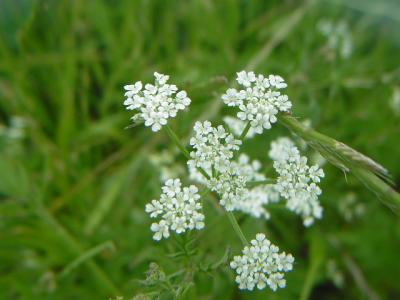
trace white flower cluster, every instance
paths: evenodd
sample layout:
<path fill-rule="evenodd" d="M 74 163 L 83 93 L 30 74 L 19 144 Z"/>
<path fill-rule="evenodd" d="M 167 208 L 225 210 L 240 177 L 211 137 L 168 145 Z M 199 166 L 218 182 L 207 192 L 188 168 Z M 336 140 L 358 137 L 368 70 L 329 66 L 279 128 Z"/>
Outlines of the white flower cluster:
<path fill-rule="evenodd" d="M 400 87 L 398 86 L 397 86 L 393 88 L 393 93 L 389 101 L 390 108 L 392 109 L 395 115 L 400 116 Z"/>
<path fill-rule="evenodd" d="M 151 218 L 155 218 L 161 215 L 161 220 L 157 223 L 151 224 L 151 229 L 154 233 L 153 240 L 160 240 L 163 238 L 168 238 L 170 234 L 169 230 L 172 230 L 179 234 L 185 232 L 186 230 L 201 229 L 204 227 L 204 216 L 202 212 L 202 206 L 199 200 L 200 198 L 197 187 L 193 185 L 182 188 L 180 179 L 170 179 L 166 181 L 165 185 L 162 189 L 163 193 L 161 195 L 159 200 L 153 200 L 147 204 L 145 209 L 147 213 L 149 213 Z"/>
<path fill-rule="evenodd" d="M 202 122 L 196 122 L 194 126 L 195 136 L 190 139 L 190 144 L 195 150 L 190 153 L 191 158 L 188 162 L 188 166 L 192 165 L 198 168 L 209 169 L 213 169 L 218 172 L 225 172 L 229 167 L 234 151 L 238 150 L 241 144 L 240 140 L 235 139 L 233 135 L 226 132 L 223 126 L 213 127 L 209 121 Z"/>
<path fill-rule="evenodd" d="M 273 166 L 279 176 L 274 184 L 269 183 L 268 178 L 261 172 L 262 166 L 258 160 L 251 161 L 246 154 L 236 155 L 242 142 L 241 134 L 246 128 L 247 138 L 262 133 L 264 129 L 269 129 L 277 120 L 278 112 L 288 112 L 292 105 L 287 96 L 281 92 L 287 86 L 282 77 L 275 75 L 264 76 L 249 72 L 242 71 L 237 73 L 237 81 L 241 89 L 228 89 L 221 99 L 229 106 L 238 108 L 237 118 L 224 117 L 225 122 L 230 128 L 230 132 L 222 126 L 213 127 L 210 121 L 196 122 L 194 126 L 194 135 L 190 140 L 191 151 L 188 163 L 190 178 L 202 183 L 219 196 L 220 204 L 228 211 L 240 211 L 258 218 L 268 219 L 270 215 L 265 206 L 286 199 L 286 208 L 302 216 L 305 227 L 311 225 L 316 218 L 322 218 L 322 209 L 318 200 L 321 190 L 318 185 L 324 174 L 318 165 L 308 166 L 306 157 L 302 157 L 293 142 L 287 138 L 281 138 L 271 144 L 269 155 L 274 162 Z M 147 204 L 145 209 L 151 218 L 158 218 L 151 226 L 154 241 L 170 237 L 170 232 L 174 231 L 178 234 L 191 230 L 204 228 L 204 216 L 197 187 L 193 185 L 183 188 L 180 179 L 168 179 L 163 187 L 161 197 Z M 266 238 L 264 234 L 259 233 L 242 251 L 242 255 L 234 257 L 229 266 L 237 272 L 236 281 L 241 289 L 264 289 L 267 285 L 274 291 L 285 286 L 284 272 L 292 271 L 294 260 L 293 256 L 281 251 Z M 186 108 L 191 102 L 185 91 L 179 91 L 175 85 L 166 84 L 170 76 L 154 73 L 156 83 L 143 86 L 141 81 L 125 86 L 126 98 L 124 104 L 128 110 L 134 110 L 138 113 L 132 117 L 133 121 L 144 121 L 145 126 L 151 126 L 153 131 L 157 131 L 167 124 L 168 119 L 176 116 L 177 112 Z M 173 155 L 153 156 L 154 164 L 165 166 L 161 171 L 167 174 L 168 168 L 173 163 Z M 173 138 L 183 153 L 182 144 Z"/>
<path fill-rule="evenodd" d="M 338 52 L 342 58 L 346 59 L 351 55 L 353 48 L 353 43 L 351 34 L 349 28 L 348 24 L 345 20 L 341 20 L 335 23 L 329 20 L 321 20 L 317 25 L 318 30 L 327 38 L 327 47 L 330 49 Z"/>
<path fill-rule="evenodd" d="M 211 169 L 204 169 L 211 179 L 207 180 L 194 166 L 189 166 L 189 171 L 191 179 L 205 185 L 222 196 L 221 203 L 228 210 L 240 211 L 251 215 L 257 218 L 263 217 L 268 220 L 271 216 L 264 206 L 270 203 L 274 203 L 279 201 L 279 194 L 273 184 L 261 184 L 250 188 L 245 186 L 249 183 L 259 181 L 265 181 L 266 177 L 260 172 L 261 167 L 261 163 L 256 160 L 250 161 L 249 157 L 245 154 L 240 154 L 239 159 L 230 161 L 230 166 L 228 170 L 222 174 L 218 173 L 213 175 Z"/>
<path fill-rule="evenodd" d="M 20 116 L 14 115 L 16 116 L 11 116 L 9 125 L 8 126 L 4 124 L 0 123 L 0 138 L 3 137 L 7 139 L 10 142 L 21 140 L 25 137 L 26 133 L 26 129 L 28 126 L 28 120 L 21 116 Z"/>
<path fill-rule="evenodd" d="M 278 192 L 273 184 L 267 184 L 254 187 L 248 190 L 247 194 L 241 199 L 235 203 L 235 210 L 241 211 L 248 214 L 252 215 L 253 217 L 260 218 L 262 217 L 266 219 L 270 219 L 270 214 L 264 206 L 269 204 L 278 202 L 280 198 Z"/>
<path fill-rule="evenodd" d="M 274 143 L 269 155 L 274 159 L 274 168 L 279 175 L 277 180 L 276 187 L 282 197 L 288 200 L 286 204 L 288 209 L 302 216 L 304 225 L 309 226 L 313 223 L 315 218 L 322 218 L 322 208 L 319 203 L 318 196 L 322 193 L 317 184 L 324 175 L 323 170 L 316 165 L 309 167 L 307 164 L 307 158 L 300 155 L 299 151 L 290 140 L 285 139 L 281 139 Z"/>
<path fill-rule="evenodd" d="M 231 166 L 223 173 L 221 173 L 216 176 L 211 178 L 208 183 L 208 187 L 213 191 L 220 195 L 220 204 L 225 207 L 226 211 L 233 211 L 236 207 L 238 202 L 245 197 L 247 191 L 246 186 L 246 181 L 242 176 L 238 176 L 236 170 Z"/>
<path fill-rule="evenodd" d="M 233 210 L 236 199 L 241 198 L 245 190 L 246 182 L 242 176 L 238 176 L 237 172 L 231 162 L 235 151 L 239 149 L 240 140 L 235 139 L 233 135 L 226 132 L 223 126 L 213 127 L 209 121 L 202 122 L 196 122 L 194 129 L 196 135 L 190 139 L 190 144 L 195 150 L 189 153 L 192 159 L 188 161 L 189 169 L 201 168 L 208 173 L 210 178 L 207 179 L 207 186 L 213 191 L 217 192 L 220 196 L 220 204 L 224 206 L 229 211 Z"/>
<path fill-rule="evenodd" d="M 289 111 L 292 105 L 287 96 L 279 91 L 287 86 L 282 77 L 275 75 L 270 75 L 266 78 L 261 74 L 257 75 L 253 72 L 248 72 L 242 71 L 237 73 L 237 82 L 244 88 L 241 90 L 237 90 L 233 88 L 228 89 L 221 99 L 229 106 L 235 106 L 239 108 L 240 112 L 238 112 L 237 117 L 243 121 L 250 121 L 251 126 L 257 134 L 263 133 L 263 129 L 271 129 L 271 124 L 277 121 L 276 115 L 281 111 Z"/>
<path fill-rule="evenodd" d="M 211 126 L 210 122 L 201 123 L 197 122 L 194 127 L 195 135 L 190 142 L 195 150 L 190 153 L 192 159 L 188 162 L 191 178 L 205 184 L 213 191 L 220 195 L 220 204 L 224 206 L 228 211 L 236 210 L 245 212 L 257 217 L 262 217 L 269 218 L 269 214 L 262 205 L 274 200 L 276 197 L 271 188 L 266 186 L 260 186 L 249 190 L 246 186 L 249 181 L 261 181 L 266 179 L 265 176 L 258 172 L 262 165 L 257 161 L 249 162 L 249 158 L 245 155 L 241 154 L 237 162 L 232 160 L 234 151 L 238 149 L 241 142 L 226 132 L 222 125 L 216 128 Z M 208 174 L 209 179 L 205 178 L 196 168 L 201 168 Z"/>
<path fill-rule="evenodd" d="M 245 192 L 242 198 L 238 199 L 235 202 L 234 210 L 241 211 L 249 214 L 257 218 L 263 217 L 266 219 L 270 219 L 270 213 L 263 207 L 270 203 L 274 203 L 279 201 L 279 194 L 273 185 L 269 184 L 261 184 L 254 187 L 247 187 Z M 261 163 L 257 160 L 250 161 L 249 157 L 245 154 L 241 154 L 237 161 L 232 162 L 233 165 L 238 175 L 244 177 L 246 183 L 265 181 L 267 179 L 264 174 L 260 173 Z"/>
<path fill-rule="evenodd" d="M 295 146 L 294 142 L 290 139 L 286 137 L 281 137 L 271 142 L 271 148 L 268 154 L 271 159 L 275 161 L 279 161 L 286 160 L 288 157 L 290 149 L 293 149 Z"/>
<path fill-rule="evenodd" d="M 273 291 L 276 291 L 278 287 L 282 288 L 286 286 L 286 281 L 282 272 L 292 271 L 294 260 L 293 256 L 284 252 L 279 253 L 279 248 L 271 243 L 262 233 L 256 234 L 256 239 L 251 240 L 251 246 L 246 246 L 242 252 L 243 256 L 235 256 L 233 260 L 230 264 L 231 268 L 237 271 L 236 281 L 241 289 L 253 290 L 255 286 L 260 290 L 265 288 L 267 284 Z"/>
<path fill-rule="evenodd" d="M 182 90 L 178 92 L 177 86 L 172 84 L 167 84 L 169 76 L 154 72 L 155 84 L 146 84 L 143 89 L 142 81 L 138 81 L 134 84 L 124 86 L 126 99 L 124 104 L 128 110 L 136 110 L 139 112 L 131 118 L 134 121 L 143 120 L 146 127 L 147 126 L 151 126 L 153 132 L 159 131 L 163 125 L 166 125 L 169 118 L 175 117 L 178 111 L 184 109 L 189 105 L 191 101 L 188 97 L 186 92 Z"/>
<path fill-rule="evenodd" d="M 250 161 L 250 159 L 246 154 L 242 153 L 241 155 L 240 153 L 238 160 L 233 162 L 234 166 L 238 170 L 238 174 L 245 177 L 247 181 L 262 181 L 267 179 L 264 175 L 265 174 L 260 173 L 260 170 L 262 166 L 260 162 L 257 160 Z"/>
<path fill-rule="evenodd" d="M 165 149 L 159 152 L 152 153 L 148 155 L 149 161 L 153 164 L 155 168 L 158 168 L 160 175 L 160 182 L 164 182 L 170 178 L 179 177 L 185 174 L 185 168 L 181 164 L 177 163 L 176 158 L 176 150 Z"/>
<path fill-rule="evenodd" d="M 223 120 L 226 124 L 231 132 L 236 136 L 239 137 L 242 133 L 246 126 L 246 122 L 236 118 L 228 116 L 227 116 L 223 118 Z M 250 128 L 248 132 L 245 137 L 245 139 L 248 139 L 253 137 L 257 134 L 256 133 L 253 128 Z"/>
<path fill-rule="evenodd" d="M 366 208 L 365 204 L 357 200 L 356 196 L 357 195 L 353 193 L 349 193 L 344 196 L 344 198 L 340 199 L 338 203 L 338 208 L 339 212 L 344 218 L 347 222 L 350 222 L 357 218 L 361 217 L 365 212 Z"/>

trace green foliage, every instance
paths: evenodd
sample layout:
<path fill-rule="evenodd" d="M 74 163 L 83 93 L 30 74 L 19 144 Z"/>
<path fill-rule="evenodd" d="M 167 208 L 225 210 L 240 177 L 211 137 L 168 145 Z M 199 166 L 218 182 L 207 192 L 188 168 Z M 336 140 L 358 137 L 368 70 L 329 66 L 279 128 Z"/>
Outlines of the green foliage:
<path fill-rule="evenodd" d="M 274 293 L 270 291 L 240 292 L 234 282 L 234 275 L 228 266 L 229 260 L 243 248 L 227 218 L 215 205 L 214 195 L 210 194 L 205 202 L 206 228 L 196 234 L 180 236 L 159 243 L 153 242 L 148 215 L 144 211 L 145 204 L 160 194 L 160 168 L 151 162 L 151 156 L 171 147 L 168 136 L 161 131 L 155 135 L 142 125 L 127 129 L 130 115 L 122 106 L 124 84 L 138 80 L 148 81 L 154 71 L 171 74 L 171 81 L 187 91 L 193 101 L 188 112 L 180 112 L 170 125 L 179 136 L 188 139 L 195 119 L 210 119 L 217 122 L 231 111 L 222 105 L 219 96 L 240 69 L 249 68 L 261 73 L 278 73 L 286 79 L 295 117 L 310 120 L 313 128 L 364 153 L 388 169 L 396 188 L 400 183 L 400 111 L 395 109 L 394 91 L 400 87 L 400 9 L 398 1 L 242 1 L 238 0 L 202 1 L 131 1 L 7 0 L 0 3 L 0 299 L 105 299 L 118 297 L 144 299 L 300 299 L 395 299 L 400 298 L 398 250 L 400 246 L 400 225 L 398 216 L 385 206 L 350 173 L 346 175 L 332 165 L 325 165 L 326 178 L 322 182 L 324 218 L 309 229 L 304 229 L 300 219 L 278 207 L 271 208 L 272 220 L 267 222 L 239 215 L 239 223 L 247 238 L 263 231 L 273 243 L 296 257 L 295 270 L 287 275 L 287 288 Z M 347 21 L 352 44 L 352 54 L 346 59 L 327 45 L 327 39 L 317 28 L 320 20 Z M 277 125 L 262 135 L 245 142 L 244 149 L 252 157 L 262 161 L 266 172 L 272 172 L 267 157 L 269 142 L 279 135 L 291 135 L 283 125 Z M 364 213 L 349 220 L 342 215 L 340 205 L 349 194 L 363 207 Z M 355 174 L 384 196 L 388 192 L 375 175 L 358 170 Z M 345 279 L 343 287 L 336 286 L 326 270 L 328 261 L 334 260 Z M 185 164 L 184 156 L 175 155 L 176 163 Z M 303 149 L 310 158 L 315 154 L 310 147 Z"/>

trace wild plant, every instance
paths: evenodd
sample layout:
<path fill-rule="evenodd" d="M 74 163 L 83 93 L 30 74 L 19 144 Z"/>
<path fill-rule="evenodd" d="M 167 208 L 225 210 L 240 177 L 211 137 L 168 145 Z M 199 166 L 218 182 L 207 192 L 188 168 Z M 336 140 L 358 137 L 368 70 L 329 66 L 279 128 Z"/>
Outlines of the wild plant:
<path fill-rule="evenodd" d="M 179 90 L 176 85 L 168 83 L 169 76 L 154 72 L 155 84 L 144 84 L 140 81 L 125 87 L 125 108 L 134 112 L 132 118 L 133 126 L 143 124 L 155 132 L 164 130 L 172 142 L 187 160 L 188 174 L 187 178 L 170 178 L 165 181 L 160 198 L 149 201 L 144 209 L 154 221 L 150 227 L 155 242 L 177 235 L 203 230 L 207 225 L 207 218 L 203 209 L 203 203 L 212 193 L 218 200 L 216 207 L 224 210 L 237 236 L 243 244 L 242 253 L 231 257 L 229 251 L 219 265 L 229 259 L 229 264 L 236 274 L 236 279 L 239 289 L 263 289 L 267 286 L 274 291 L 287 285 L 283 274 L 292 270 L 295 260 L 293 256 L 282 251 L 269 240 L 265 233 L 256 232 L 251 239 L 245 236 L 235 216 L 235 212 L 242 212 L 253 218 L 270 219 L 271 214 L 267 207 L 278 203 L 302 218 L 304 226 L 308 227 L 323 217 L 323 207 L 318 199 L 322 192 L 319 184 L 325 174 L 319 165 L 310 165 L 307 157 L 301 155 L 300 151 L 291 139 L 282 137 L 272 142 L 269 150 L 264 150 L 271 160 L 276 176 L 263 174 L 261 163 L 252 159 L 240 150 L 244 140 L 271 129 L 275 123 L 280 122 L 293 134 L 298 136 L 331 163 L 347 173 L 352 173 L 357 177 L 393 210 L 400 211 L 400 196 L 390 185 L 390 178 L 386 169 L 371 159 L 348 146 L 316 131 L 300 122 L 291 112 L 292 103 L 285 92 L 287 85 L 282 76 L 272 75 L 266 76 L 252 72 L 241 71 L 237 73 L 237 88 L 228 88 L 219 101 L 237 110 L 236 117 L 224 116 L 225 125 L 213 123 L 207 120 L 195 122 L 192 135 L 187 146 L 167 122 L 172 118 L 177 117 L 178 112 L 189 107 L 191 100 L 185 90 Z M 178 286 L 174 291 L 176 296 L 185 289 Z M 165 286 L 165 280 L 160 283 Z"/>

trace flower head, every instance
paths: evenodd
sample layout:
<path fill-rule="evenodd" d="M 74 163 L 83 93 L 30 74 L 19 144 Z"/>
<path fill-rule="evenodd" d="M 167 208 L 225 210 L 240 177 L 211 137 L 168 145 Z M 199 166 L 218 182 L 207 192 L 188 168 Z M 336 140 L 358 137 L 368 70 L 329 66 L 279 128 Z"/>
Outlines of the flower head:
<path fill-rule="evenodd" d="M 190 152 L 191 160 L 188 161 L 189 170 L 193 171 L 200 168 L 207 172 L 209 176 L 204 179 L 208 187 L 219 194 L 221 198 L 220 203 L 228 210 L 233 210 L 235 199 L 239 198 L 245 191 L 245 179 L 241 176 L 236 176 L 237 172 L 231 162 L 234 155 L 234 151 L 239 150 L 240 140 L 235 139 L 233 135 L 226 132 L 223 126 L 213 127 L 209 121 L 204 122 L 196 122 L 194 128 L 195 136 L 191 138 L 190 143 L 194 150 Z"/>
<path fill-rule="evenodd" d="M 234 210 L 243 212 L 254 216 L 252 217 L 269 219 L 270 215 L 264 206 L 267 204 L 279 201 L 279 195 L 274 186 L 270 184 L 259 185 L 251 188 L 247 187 L 248 183 L 252 181 L 263 181 L 267 179 L 263 174 L 259 172 L 261 168 L 261 163 L 256 160 L 251 161 L 247 155 L 241 154 L 237 160 L 230 160 L 228 166 L 224 172 L 216 172 L 212 173 L 212 168 L 207 168 L 203 170 L 209 175 L 210 179 L 205 178 L 193 165 L 189 165 L 190 178 L 200 183 L 205 185 L 220 196 L 220 204 L 224 206 L 226 210 L 230 211 Z"/>
<path fill-rule="evenodd" d="M 259 134 L 263 132 L 263 129 L 271 129 L 271 124 L 277 121 L 276 115 L 281 111 L 289 111 L 292 105 L 287 96 L 279 91 L 287 86 L 282 77 L 275 75 L 270 75 L 266 78 L 261 74 L 257 75 L 252 72 L 241 71 L 237 73 L 237 82 L 244 88 L 241 90 L 237 90 L 232 88 L 228 89 L 221 99 L 229 106 L 234 106 L 239 108 L 240 112 L 237 113 L 237 117 L 243 121 L 249 121 L 254 131 Z"/>
<path fill-rule="evenodd" d="M 294 142 L 290 139 L 286 137 L 281 137 L 271 142 L 271 148 L 268 154 L 270 158 L 276 161 L 286 160 L 289 154 L 290 150 L 294 150 L 297 149 L 293 146 L 295 146 Z"/>
<path fill-rule="evenodd" d="M 336 23 L 326 19 L 322 19 L 317 25 L 317 29 L 326 37 L 327 41 L 327 48 L 332 51 L 337 52 L 342 58 L 347 59 L 351 54 L 353 50 L 353 42 L 351 34 L 348 23 L 344 20 L 340 20 Z"/>
<path fill-rule="evenodd" d="M 226 211 L 232 211 L 238 208 L 238 203 L 242 201 L 247 197 L 248 190 L 246 187 L 246 180 L 244 176 L 239 175 L 233 164 L 229 163 L 229 164 L 225 171 L 213 176 L 207 181 L 207 185 L 210 189 L 218 194 L 220 198 L 220 204 L 225 207 Z"/>
<path fill-rule="evenodd" d="M 319 203 L 318 196 L 322 193 L 317 184 L 324 175 L 323 170 L 316 165 L 309 167 L 307 164 L 307 158 L 300 155 L 299 151 L 290 140 L 285 139 L 281 139 L 276 142 L 272 143 L 272 148 L 269 154 L 275 160 L 273 166 L 279 176 L 277 180 L 276 187 L 281 196 L 288 200 L 286 204 L 288 209 L 302 216 L 304 225 L 308 226 L 312 224 L 315 218 L 322 218 L 322 208 Z"/>
<path fill-rule="evenodd" d="M 182 188 L 180 179 L 168 179 L 162 189 L 163 193 L 161 195 L 159 200 L 153 200 L 147 204 L 145 209 L 152 219 L 161 216 L 161 220 L 157 223 L 151 224 L 151 229 L 154 233 L 153 239 L 157 240 L 161 240 L 161 238 L 168 238 L 170 234 L 169 230 L 172 230 L 179 234 L 185 232 L 186 230 L 201 229 L 204 227 L 204 216 L 202 212 L 202 206 L 199 201 L 200 197 L 196 186 L 192 185 Z"/>
<path fill-rule="evenodd" d="M 274 291 L 276 291 L 278 287 L 282 288 L 286 286 L 286 281 L 282 272 L 287 272 L 292 270 L 294 260 L 293 256 L 284 252 L 279 253 L 279 248 L 271 243 L 262 233 L 257 234 L 255 239 L 251 240 L 251 245 L 244 248 L 242 252 L 242 256 L 235 256 L 233 260 L 230 264 L 231 268 L 237 271 L 236 281 L 239 285 L 239 289 L 244 289 L 253 290 L 256 286 L 259 290 L 264 289 L 267 285 Z"/>
<path fill-rule="evenodd" d="M 191 100 L 187 97 L 187 93 L 184 91 L 178 91 L 177 85 L 167 84 L 169 76 L 154 72 L 155 84 L 146 84 L 143 89 L 143 85 L 141 81 L 139 81 L 134 84 L 124 86 L 126 99 L 124 104 L 128 110 L 134 110 L 138 112 L 132 117 L 132 121 L 143 120 L 146 127 L 150 125 L 153 131 L 159 131 L 162 126 L 166 125 L 169 118 L 175 117 L 178 111 L 184 109 L 190 104 Z"/>
<path fill-rule="evenodd" d="M 273 184 L 262 184 L 252 187 L 247 186 L 251 182 L 258 182 L 265 181 L 267 178 L 260 172 L 262 165 L 258 160 L 251 161 L 247 155 L 242 153 L 237 160 L 232 162 L 233 166 L 237 173 L 237 176 L 243 176 L 246 186 L 246 191 L 242 196 L 235 201 L 234 210 L 241 211 L 251 215 L 254 217 L 258 218 L 262 217 L 266 219 L 270 219 L 270 213 L 263 207 L 268 204 L 278 202 L 279 200 L 279 196 Z"/>
<path fill-rule="evenodd" d="M 190 139 L 190 144 L 195 150 L 189 153 L 192 159 L 188 161 L 188 164 L 198 168 L 209 169 L 214 168 L 215 171 L 222 172 L 226 171 L 229 166 L 230 159 L 233 157 L 233 152 L 238 149 L 241 144 L 240 140 L 235 139 L 233 135 L 226 132 L 223 126 L 213 127 L 209 121 L 202 122 L 196 122 L 194 128 L 195 136 Z"/>

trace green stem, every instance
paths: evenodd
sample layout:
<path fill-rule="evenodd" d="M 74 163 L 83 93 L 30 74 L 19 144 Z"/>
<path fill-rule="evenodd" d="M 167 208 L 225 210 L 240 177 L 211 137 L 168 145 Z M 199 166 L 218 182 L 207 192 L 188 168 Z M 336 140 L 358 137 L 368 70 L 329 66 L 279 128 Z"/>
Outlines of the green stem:
<path fill-rule="evenodd" d="M 322 266 L 323 260 L 324 262 L 325 252 L 324 245 L 323 241 L 319 235 L 315 235 L 311 240 L 309 244 L 309 267 L 305 276 L 304 281 L 300 295 L 299 300 L 308 300 L 312 294 L 312 290 L 316 282 Z"/>
<path fill-rule="evenodd" d="M 243 140 L 246 136 L 248 132 L 251 127 L 251 125 L 250 120 L 246 125 L 246 126 L 242 132 L 239 138 L 241 140 Z"/>
<path fill-rule="evenodd" d="M 227 211 L 227 215 L 230 222 L 234 230 L 239 237 L 244 246 L 248 246 L 249 244 L 240 227 L 232 211 Z"/>
<path fill-rule="evenodd" d="M 59 277 L 63 277 L 69 274 L 72 270 L 76 268 L 80 265 L 99 253 L 107 249 L 109 249 L 113 251 L 115 251 L 115 246 L 113 242 L 111 241 L 107 241 L 105 242 L 100 244 L 96 246 L 82 254 L 65 267 L 61 273 L 60 272 Z"/>
<path fill-rule="evenodd" d="M 299 299 L 302 300 L 308 300 L 310 296 L 312 289 L 316 279 L 320 264 L 320 262 L 318 262 L 313 264 L 312 264 L 308 270 Z"/>
<path fill-rule="evenodd" d="M 184 156 L 189 160 L 191 159 L 189 152 L 184 145 L 183 145 L 178 137 L 168 124 L 164 126 L 166 130 L 168 135 L 171 139 L 176 145 Z"/>
<path fill-rule="evenodd" d="M 283 114 L 279 116 L 279 121 L 291 131 L 297 135 L 298 135 L 306 141 L 308 142 L 314 140 L 318 141 L 331 146 L 334 146 L 335 140 L 312 129 L 307 127 L 300 122 L 294 117 L 288 114 Z"/>
<path fill-rule="evenodd" d="M 246 187 L 250 188 L 262 185 L 271 184 L 275 184 L 276 182 L 276 180 L 270 179 L 264 179 L 266 180 L 254 181 L 248 181 Z"/>
<path fill-rule="evenodd" d="M 202 190 L 199 195 L 200 195 L 201 199 L 202 198 L 207 195 L 210 191 L 208 188 L 206 188 Z"/>

